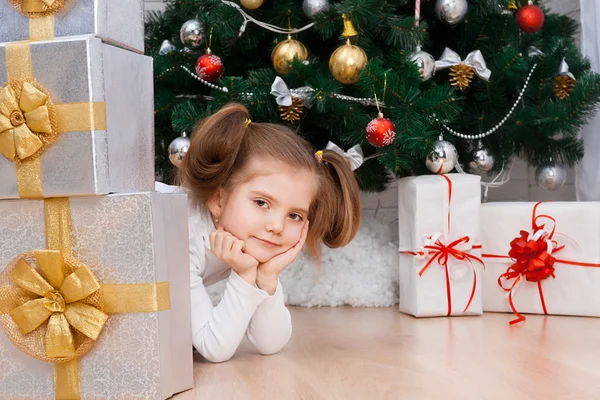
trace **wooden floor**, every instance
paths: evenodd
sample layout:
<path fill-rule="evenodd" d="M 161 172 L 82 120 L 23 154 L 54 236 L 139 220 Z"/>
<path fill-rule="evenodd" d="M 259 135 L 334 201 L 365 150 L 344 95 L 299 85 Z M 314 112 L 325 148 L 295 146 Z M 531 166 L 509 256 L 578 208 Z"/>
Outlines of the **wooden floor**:
<path fill-rule="evenodd" d="M 292 399 L 416 399 L 454 399 L 551 400 L 570 399 L 577 400 L 600 399 L 600 319 L 550 316 L 528 316 L 527 321 L 519 326 L 509 327 L 508 322 L 512 316 L 508 314 L 488 314 L 478 317 L 416 319 L 399 313 L 396 308 L 299 308 L 291 307 L 295 334 L 281 353 L 270 356 L 259 356 L 248 342 L 244 342 L 234 357 L 226 363 L 212 365 L 198 356 L 195 360 L 195 389 L 175 396 L 175 400 L 198 399 Z"/>

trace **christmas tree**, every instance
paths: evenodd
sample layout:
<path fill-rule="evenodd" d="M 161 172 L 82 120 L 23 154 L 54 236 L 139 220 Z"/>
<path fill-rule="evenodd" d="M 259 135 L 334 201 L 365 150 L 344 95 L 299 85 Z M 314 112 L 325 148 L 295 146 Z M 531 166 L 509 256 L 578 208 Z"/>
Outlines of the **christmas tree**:
<path fill-rule="evenodd" d="M 600 97 L 600 76 L 591 72 L 588 61 L 580 54 L 573 39 L 578 23 L 525 0 L 406 0 L 240 0 L 171 0 L 163 13 L 150 14 L 146 24 L 146 49 L 154 57 L 155 81 L 156 166 L 159 180 L 172 181 L 175 169 L 169 161 L 168 145 L 183 132 L 190 133 L 197 120 L 206 117 L 228 102 L 237 100 L 248 107 L 255 121 L 287 124 L 322 150 L 330 140 L 345 150 L 360 144 L 366 160 L 355 172 L 363 191 L 381 191 L 391 179 L 409 175 L 446 172 L 454 169 L 491 176 L 509 168 L 514 157 L 521 157 L 533 165 L 557 174 L 564 165 L 573 166 L 583 155 L 583 143 L 576 137 L 579 129 L 594 111 Z M 459 164 L 451 155 L 456 147 Z"/>

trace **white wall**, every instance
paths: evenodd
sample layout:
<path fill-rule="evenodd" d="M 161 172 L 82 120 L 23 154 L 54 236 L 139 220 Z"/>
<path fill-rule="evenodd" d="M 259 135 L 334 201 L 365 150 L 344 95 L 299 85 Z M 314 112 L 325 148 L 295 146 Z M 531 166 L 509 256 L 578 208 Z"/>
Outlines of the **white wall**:
<path fill-rule="evenodd" d="M 163 10 L 164 8 L 164 1 L 162 0 L 144 0 L 145 2 L 145 7 L 147 11 L 150 10 Z"/>

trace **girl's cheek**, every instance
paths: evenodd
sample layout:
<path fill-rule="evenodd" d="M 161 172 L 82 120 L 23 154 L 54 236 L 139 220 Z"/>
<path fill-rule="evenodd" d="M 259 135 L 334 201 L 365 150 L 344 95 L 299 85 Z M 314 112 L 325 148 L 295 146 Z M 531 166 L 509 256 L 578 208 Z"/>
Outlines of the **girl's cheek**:
<path fill-rule="evenodd" d="M 293 228 L 293 232 L 290 236 L 290 238 L 291 240 L 296 242 L 300 239 L 302 231 L 302 226 L 300 223 L 296 223 L 294 227 Z"/>

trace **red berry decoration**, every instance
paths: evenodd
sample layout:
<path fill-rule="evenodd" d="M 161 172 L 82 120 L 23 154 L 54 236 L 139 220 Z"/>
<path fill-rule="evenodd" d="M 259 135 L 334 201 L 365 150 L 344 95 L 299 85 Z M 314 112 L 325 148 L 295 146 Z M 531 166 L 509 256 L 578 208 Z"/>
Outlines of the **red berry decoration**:
<path fill-rule="evenodd" d="M 373 146 L 378 147 L 384 147 L 392 144 L 395 138 L 396 134 L 396 130 L 394 124 L 388 119 L 383 117 L 383 113 L 379 113 L 378 117 L 372 120 L 368 125 L 366 129 L 367 135 L 367 139 Z"/>
<path fill-rule="evenodd" d="M 516 14 L 516 23 L 519 28 L 523 31 L 528 33 L 532 33 L 537 31 L 543 26 L 545 18 L 542 10 L 538 6 L 534 5 L 530 2 L 529 4 L 521 8 Z"/>
<path fill-rule="evenodd" d="M 209 49 L 205 54 L 199 57 L 196 63 L 196 72 L 198 76 L 207 81 L 211 82 L 215 81 L 222 76 L 224 69 L 222 61 L 219 57 L 211 53 Z"/>

